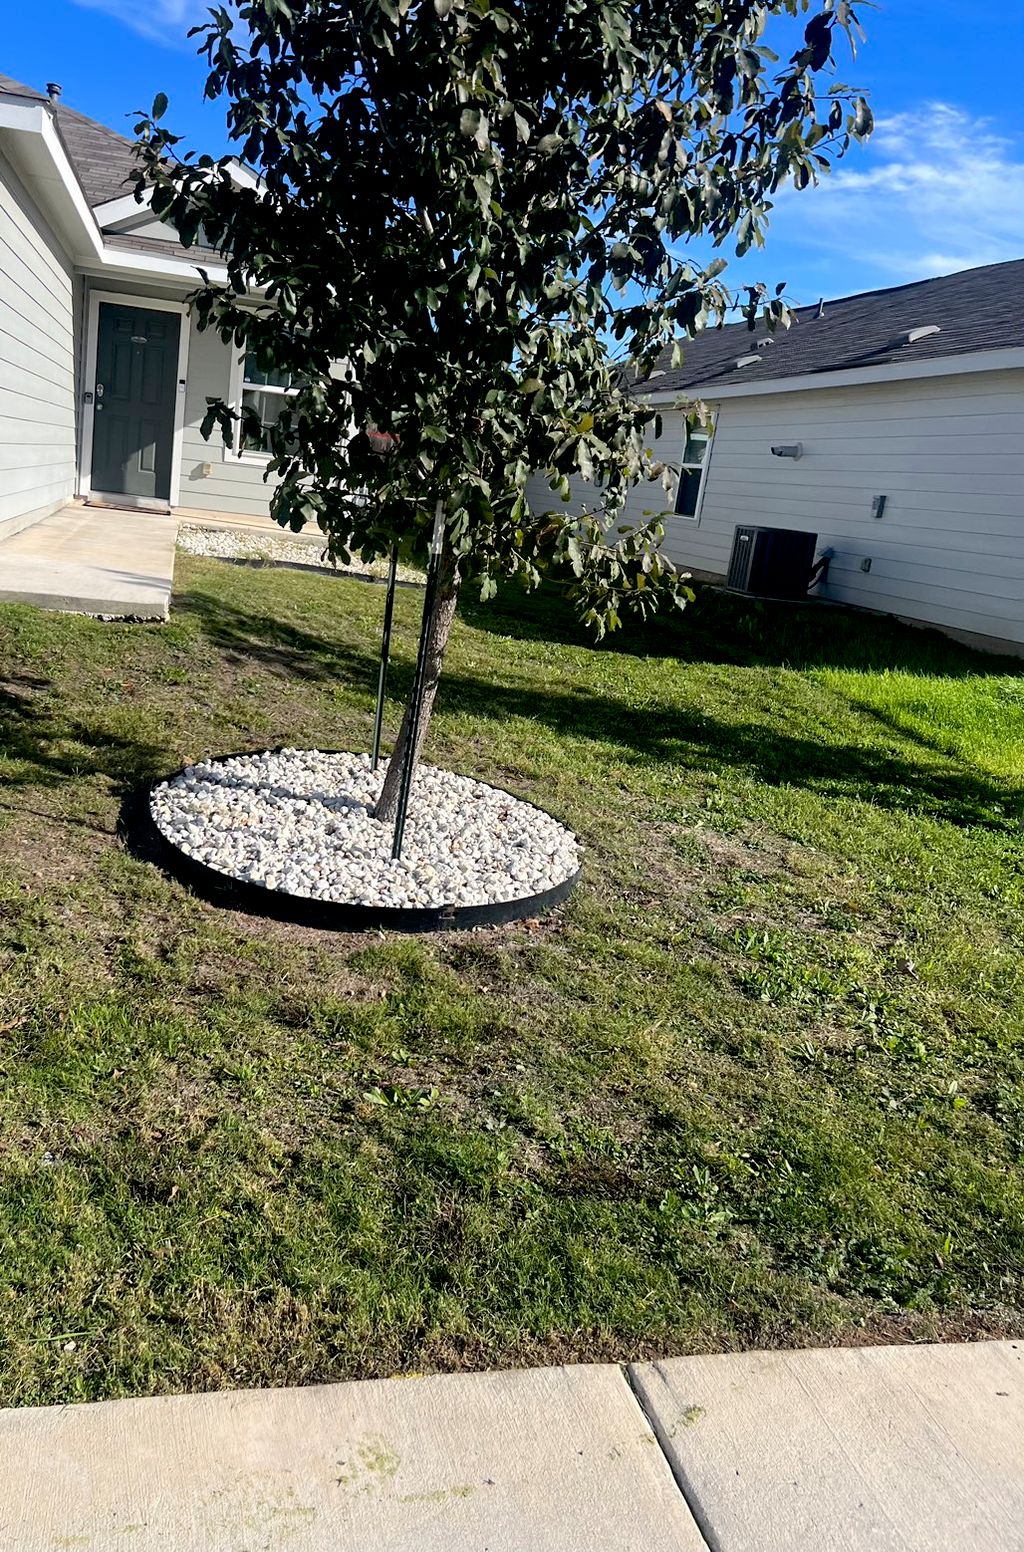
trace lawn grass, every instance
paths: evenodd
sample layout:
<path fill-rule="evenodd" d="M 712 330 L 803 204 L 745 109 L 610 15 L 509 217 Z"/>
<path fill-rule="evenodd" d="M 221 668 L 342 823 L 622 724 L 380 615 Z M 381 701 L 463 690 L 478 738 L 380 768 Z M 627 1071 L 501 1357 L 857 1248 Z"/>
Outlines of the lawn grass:
<path fill-rule="evenodd" d="M 588 845 L 584 884 L 546 923 L 435 938 L 333 936 L 220 911 L 196 900 L 117 839 L 121 800 L 140 781 L 205 754 L 286 743 L 368 747 L 382 590 L 354 580 L 180 558 L 172 622 L 136 627 L 0 607 L 0 1404 L 49 1402 L 219 1386 L 297 1383 L 358 1375 L 782 1344 L 1024 1332 L 1024 971 L 1020 954 L 1024 908 L 1024 675 L 1017 666 L 887 622 L 801 607 L 772 609 L 705 594 L 687 617 L 592 648 L 555 601 L 512 597 L 462 608 L 431 738 L 434 759 L 511 788 L 573 824 Z M 420 595 L 398 597 L 395 697 L 408 686 Z"/>

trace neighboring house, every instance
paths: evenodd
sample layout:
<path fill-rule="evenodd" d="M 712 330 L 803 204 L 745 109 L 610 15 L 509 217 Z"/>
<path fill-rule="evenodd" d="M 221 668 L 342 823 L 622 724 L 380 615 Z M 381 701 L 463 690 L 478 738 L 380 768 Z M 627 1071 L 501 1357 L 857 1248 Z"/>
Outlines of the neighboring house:
<path fill-rule="evenodd" d="M 673 515 L 666 520 L 665 553 L 700 580 L 725 581 L 737 525 L 761 525 L 816 532 L 819 552 L 831 551 L 827 581 L 811 594 L 964 633 L 981 645 L 1024 647 L 1024 260 L 801 308 L 788 331 L 734 324 L 704 332 L 686 345 L 684 366 L 673 368 L 668 357 L 640 391 L 664 406 L 663 436 L 653 446 L 661 460 L 680 470 Z M 636 523 L 661 510 L 665 499 L 659 485 L 635 489 L 625 515 Z M 684 434 L 683 400 L 702 399 L 714 413 L 713 433 Z M 535 503 L 552 500 L 538 480 L 530 492 Z M 772 448 L 799 449 L 799 458 L 773 455 Z"/>
<path fill-rule="evenodd" d="M 184 300 L 199 282 L 196 266 L 202 264 L 213 279 L 227 279 L 221 259 L 209 249 L 181 247 L 173 229 L 155 219 L 126 180 L 133 166 L 132 141 L 62 105 L 56 89 L 49 98 L 0 74 L 0 536 L 45 516 L 76 495 L 127 505 L 231 515 L 266 515 L 271 488 L 263 482 L 266 459 L 225 448 L 218 432 L 206 443 L 198 431 L 210 396 L 230 400 L 257 395 L 267 420 L 287 389 L 247 374 L 242 354 L 212 331 L 201 334 L 191 327 Z M 238 181 L 254 183 L 254 175 L 238 165 Z"/>

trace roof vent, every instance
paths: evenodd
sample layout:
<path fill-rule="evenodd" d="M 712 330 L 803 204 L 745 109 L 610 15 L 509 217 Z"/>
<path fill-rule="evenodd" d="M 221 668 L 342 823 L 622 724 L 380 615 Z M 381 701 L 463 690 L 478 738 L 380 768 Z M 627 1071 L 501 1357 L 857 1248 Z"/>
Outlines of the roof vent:
<path fill-rule="evenodd" d="M 48 82 L 46 85 L 47 94 L 52 105 L 56 106 L 62 94 L 62 86 L 55 82 Z"/>
<path fill-rule="evenodd" d="M 759 354 L 749 354 L 740 358 L 736 361 L 736 369 L 744 368 L 749 365 L 758 363 L 761 358 Z"/>
<path fill-rule="evenodd" d="M 942 332 L 940 326 L 934 324 L 930 324 L 913 328 L 903 333 L 900 338 L 902 343 L 911 344 L 925 338 Z"/>

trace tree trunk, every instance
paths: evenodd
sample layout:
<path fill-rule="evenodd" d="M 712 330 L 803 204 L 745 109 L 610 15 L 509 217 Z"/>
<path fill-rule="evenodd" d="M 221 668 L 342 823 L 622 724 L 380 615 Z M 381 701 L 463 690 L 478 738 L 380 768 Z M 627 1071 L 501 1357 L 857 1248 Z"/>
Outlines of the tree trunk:
<path fill-rule="evenodd" d="M 428 632 L 421 712 L 413 760 L 414 770 L 419 761 L 429 728 L 444 657 L 454 618 L 460 583 L 458 560 L 446 538 L 443 545 L 439 563 L 438 583 Z M 400 786 L 412 715 L 412 697 L 405 709 L 397 740 L 389 761 L 380 798 L 375 810 L 375 817 L 382 822 L 392 822 L 396 815 Z"/>

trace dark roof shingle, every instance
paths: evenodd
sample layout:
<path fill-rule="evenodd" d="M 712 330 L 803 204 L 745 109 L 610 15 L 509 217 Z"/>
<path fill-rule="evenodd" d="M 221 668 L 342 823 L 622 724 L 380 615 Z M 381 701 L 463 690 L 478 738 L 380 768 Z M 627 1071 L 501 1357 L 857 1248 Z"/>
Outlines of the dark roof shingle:
<path fill-rule="evenodd" d="M 131 193 L 133 186 L 126 181 L 135 164 L 134 142 L 58 101 L 54 111 L 58 130 L 89 204 L 93 207 Z M 42 103 L 48 102 L 46 95 L 0 73 L 0 93 Z"/>
<path fill-rule="evenodd" d="M 130 233 L 109 233 L 104 233 L 104 241 L 107 247 L 143 253 L 156 257 L 183 259 L 198 266 L 205 266 L 225 263 L 223 254 L 212 248 L 198 244 L 189 247 L 161 238 Z"/>
<path fill-rule="evenodd" d="M 792 327 L 770 333 L 761 323 L 751 332 L 744 321 L 706 330 L 684 343 L 685 357 L 682 367 L 673 367 L 668 349 L 643 388 L 654 392 L 698 388 L 710 395 L 714 388 L 833 371 L 955 356 L 976 351 L 1024 346 L 1024 259 L 961 271 L 950 275 L 824 302 L 820 315 L 818 305 L 799 309 Z M 910 344 L 905 340 L 907 331 L 934 324 L 940 329 Z M 758 362 L 738 369 L 737 360 L 756 353 Z M 759 349 L 758 341 L 771 340 Z"/>

